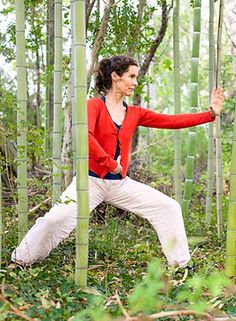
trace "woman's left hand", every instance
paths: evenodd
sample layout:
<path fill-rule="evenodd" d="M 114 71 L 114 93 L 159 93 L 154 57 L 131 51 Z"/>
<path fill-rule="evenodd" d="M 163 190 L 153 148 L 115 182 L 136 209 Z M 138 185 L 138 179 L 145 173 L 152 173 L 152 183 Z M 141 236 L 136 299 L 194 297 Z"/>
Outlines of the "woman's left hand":
<path fill-rule="evenodd" d="M 212 117 L 218 116 L 220 114 L 224 100 L 223 89 L 220 87 L 216 87 L 218 88 L 213 89 L 211 99 L 210 107 L 209 107 Z"/>

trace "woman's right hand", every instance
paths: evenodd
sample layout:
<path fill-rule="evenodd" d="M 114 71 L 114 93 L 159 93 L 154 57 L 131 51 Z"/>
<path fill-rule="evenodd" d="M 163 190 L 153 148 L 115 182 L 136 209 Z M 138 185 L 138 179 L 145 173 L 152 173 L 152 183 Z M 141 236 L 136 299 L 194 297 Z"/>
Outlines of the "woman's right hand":
<path fill-rule="evenodd" d="M 123 170 L 123 169 L 120 163 L 121 159 L 121 156 L 119 155 L 116 161 L 118 164 L 114 171 L 112 172 L 111 173 L 115 175 L 117 174 L 121 174 Z"/>
<path fill-rule="evenodd" d="M 213 89 L 211 99 L 210 107 L 209 107 L 212 117 L 218 116 L 220 114 L 224 100 L 224 98 L 223 89 L 220 87 Z"/>

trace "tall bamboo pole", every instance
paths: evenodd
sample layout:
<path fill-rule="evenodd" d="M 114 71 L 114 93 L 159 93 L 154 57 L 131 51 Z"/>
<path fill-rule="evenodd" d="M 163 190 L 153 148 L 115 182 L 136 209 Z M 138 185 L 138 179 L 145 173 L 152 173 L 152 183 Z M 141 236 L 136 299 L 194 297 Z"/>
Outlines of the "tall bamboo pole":
<path fill-rule="evenodd" d="M 55 3 L 55 50 L 54 59 L 55 63 L 54 70 L 54 112 L 53 135 L 53 190 L 52 201 L 54 205 L 57 200 L 61 194 L 61 150 L 62 124 L 61 120 L 62 106 L 62 0 L 56 0 Z"/>
<path fill-rule="evenodd" d="M 47 0 L 47 30 L 46 53 L 46 75 L 45 98 L 45 153 L 46 158 L 51 157 L 51 151 L 52 139 L 51 135 L 53 122 L 53 111 L 52 113 L 53 105 L 53 71 L 52 73 L 54 58 L 54 5 L 53 0 Z"/>
<path fill-rule="evenodd" d="M 25 43 L 25 23 L 24 0 L 15 0 L 16 24 L 16 58 L 17 80 L 17 181 L 18 203 L 18 238 L 20 242 L 28 230 L 28 204 L 27 181 L 27 112 L 27 100 L 26 77 Z"/>
<path fill-rule="evenodd" d="M 72 48 L 71 53 L 71 89 L 72 87 L 71 94 L 72 114 L 72 144 L 73 164 L 73 172 L 75 172 L 76 168 L 76 146 L 75 121 L 75 111 L 74 92 L 74 47 L 74 24 L 73 20 L 74 16 L 73 11 L 74 13 L 74 0 L 71 0 L 71 44 Z"/>
<path fill-rule="evenodd" d="M 209 224 L 211 223 L 212 213 L 212 203 L 213 187 L 214 165 L 214 130 L 213 123 L 208 123 L 208 151 L 207 174 L 207 185 L 206 208 L 206 223 Z M 212 91 L 215 86 L 215 51 L 214 44 L 215 46 L 214 37 L 214 0 L 210 0 L 209 3 L 209 80 L 208 84 L 209 92 L 209 104 L 210 106 L 211 95 Z"/>
<path fill-rule="evenodd" d="M 44 153 L 46 158 L 47 158 L 49 154 L 50 143 L 49 124 L 49 81 L 48 77 L 49 67 L 49 57 L 50 53 L 49 46 L 49 0 L 47 0 L 47 26 L 46 45 L 46 61 L 45 72 L 46 76 L 45 93 L 45 120 L 44 139 Z"/>
<path fill-rule="evenodd" d="M 181 112 L 180 103 L 180 67 L 179 44 L 179 14 L 180 2 L 179 0 L 175 0 L 174 4 L 175 4 L 173 16 L 173 37 L 174 59 L 174 99 L 175 113 L 178 114 Z M 174 171 L 175 193 L 175 199 L 179 202 L 181 202 L 182 197 L 181 174 L 181 141 L 180 130 L 176 130 L 174 133 Z"/>
<path fill-rule="evenodd" d="M 147 98 L 147 104 L 146 108 L 149 109 L 150 109 L 150 80 L 149 78 L 147 85 L 147 90 L 146 94 Z M 150 171 L 152 161 L 152 157 L 150 152 L 147 151 L 147 170 Z M 147 127 L 147 144 L 149 147 L 150 143 L 150 138 L 151 140 L 150 133 L 150 129 L 151 128 Z"/>
<path fill-rule="evenodd" d="M 231 277 L 236 275 L 236 94 L 235 99 L 234 105 L 235 103 L 234 124 L 233 140 L 232 149 L 231 166 L 230 181 L 230 192 L 229 201 L 228 216 L 227 229 L 226 252 L 226 262 L 225 266 L 226 270 L 226 274 Z"/>
<path fill-rule="evenodd" d="M 222 202 L 223 186 L 222 163 L 222 153 L 221 136 L 220 121 L 220 117 L 218 116 L 216 120 L 216 132 L 215 130 L 216 136 L 216 192 L 217 214 L 217 226 L 218 236 L 220 236 L 222 232 L 223 228 L 222 215 Z M 221 53 L 221 42 L 222 34 L 223 12 L 223 0 L 220 0 L 219 6 L 218 34 L 217 32 L 217 47 L 216 70 L 216 87 L 218 87 L 220 83 L 220 75 Z"/>
<path fill-rule="evenodd" d="M 2 171 L 1 164 L 0 162 L 0 267 L 1 269 L 2 261 L 2 242 L 3 234 L 2 217 L 2 179 L 1 175 Z M 1 158 L 0 160 L 1 162 Z"/>
<path fill-rule="evenodd" d="M 87 90 L 86 67 L 86 56 L 85 5 L 85 0 L 75 0 L 73 5 L 74 13 L 73 21 L 74 25 L 74 86 L 76 137 L 76 175 L 77 203 L 77 215 L 76 238 L 76 255 L 75 278 L 75 283 L 82 287 L 87 287 L 88 248 L 88 238 L 89 216 L 88 182 L 88 138 L 87 119 L 86 96 Z"/>
<path fill-rule="evenodd" d="M 200 41 L 201 19 L 201 0 L 194 0 L 194 24 L 193 39 L 192 48 L 191 71 L 191 106 L 190 111 L 193 113 L 198 111 L 199 99 L 198 78 L 199 55 Z M 184 191 L 182 206 L 183 213 L 186 218 L 187 214 L 191 198 L 192 193 L 193 179 L 193 175 L 195 155 L 196 145 L 196 129 L 197 128 L 193 127 L 189 129 L 188 144 L 188 151 L 186 163 L 186 167 Z"/>

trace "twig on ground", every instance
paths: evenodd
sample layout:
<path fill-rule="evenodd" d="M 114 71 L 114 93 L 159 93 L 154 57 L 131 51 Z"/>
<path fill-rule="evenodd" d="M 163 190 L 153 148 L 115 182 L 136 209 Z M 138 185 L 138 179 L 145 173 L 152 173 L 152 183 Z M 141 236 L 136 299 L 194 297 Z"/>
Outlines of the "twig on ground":
<path fill-rule="evenodd" d="M 44 205 L 50 202 L 51 201 L 51 197 L 49 197 L 43 201 L 31 209 L 29 210 L 29 214 L 31 214 L 37 210 L 37 209 L 43 205 Z"/>
<path fill-rule="evenodd" d="M 119 321 L 141 321 L 145 320 L 146 321 L 150 320 L 155 320 L 159 318 L 168 317 L 174 317 L 191 315 L 195 315 L 200 316 L 205 319 L 211 321 L 236 321 L 236 317 L 227 316 L 223 317 L 215 317 L 208 313 L 200 313 L 193 310 L 177 310 L 175 311 L 164 311 L 150 315 L 145 316 L 141 316 L 137 317 L 137 316 L 132 317 L 128 316 L 127 315 L 125 319 L 119 319 Z"/>
<path fill-rule="evenodd" d="M 207 319 L 208 320 L 212 321 L 214 320 L 213 316 L 208 313 L 200 313 L 193 310 L 178 310 L 176 311 L 164 311 L 150 315 L 149 316 L 150 320 L 157 319 L 155 318 L 167 317 L 176 316 L 193 315 L 198 315 Z"/>
<path fill-rule="evenodd" d="M 132 317 L 128 316 L 124 319 L 120 319 L 119 321 L 140 321 L 144 320 L 146 321 L 150 320 L 155 320 L 159 318 L 168 317 L 174 317 L 192 315 L 197 315 L 202 317 L 210 321 L 215 321 L 214 317 L 211 314 L 207 313 L 200 313 L 193 310 L 178 310 L 174 311 L 164 311 L 157 313 L 145 316 L 136 316 Z M 220 320 L 220 319 L 216 321 L 228 321 L 232 319 Z"/>
<path fill-rule="evenodd" d="M 44 174 L 51 175 L 51 172 L 47 170 L 39 168 L 35 166 L 34 168 L 35 170 Z"/>
<path fill-rule="evenodd" d="M 10 313 L 11 313 L 25 320 L 30 321 L 41 321 L 38 319 L 29 317 L 16 307 L 6 298 L 4 288 L 4 282 L 3 280 L 1 287 L 1 289 L 0 300 L 9 306 Z"/>
<path fill-rule="evenodd" d="M 218 317 L 214 318 L 214 321 L 236 321 L 236 317 L 232 317 L 228 316 L 226 317 Z"/>
<path fill-rule="evenodd" d="M 117 290 L 116 289 L 116 293 L 115 296 L 118 304 L 123 314 L 126 318 L 126 319 L 130 320 L 131 319 L 129 315 L 125 309 L 121 301 Z"/>

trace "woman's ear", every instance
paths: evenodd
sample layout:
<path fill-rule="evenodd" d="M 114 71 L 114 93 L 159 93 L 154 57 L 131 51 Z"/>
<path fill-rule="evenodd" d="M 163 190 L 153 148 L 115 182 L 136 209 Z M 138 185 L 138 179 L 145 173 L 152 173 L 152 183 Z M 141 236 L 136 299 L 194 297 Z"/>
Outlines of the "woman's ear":
<path fill-rule="evenodd" d="M 111 74 L 112 81 L 116 82 L 120 77 L 119 76 L 114 70 Z"/>

